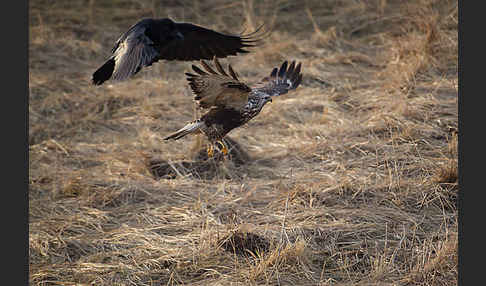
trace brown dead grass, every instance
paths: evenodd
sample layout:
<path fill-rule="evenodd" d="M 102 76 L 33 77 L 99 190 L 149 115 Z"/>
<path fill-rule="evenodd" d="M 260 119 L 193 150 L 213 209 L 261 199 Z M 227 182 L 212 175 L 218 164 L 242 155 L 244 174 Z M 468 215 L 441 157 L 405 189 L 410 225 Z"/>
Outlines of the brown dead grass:
<path fill-rule="evenodd" d="M 457 2 L 451 1 L 418 0 L 408 1 L 204 1 L 91 1 L 59 2 L 30 0 L 29 97 L 29 272 L 31 285 L 419 285 L 457 285 L 457 125 Z M 204 138 L 196 137 L 165 143 L 161 138 L 198 116 L 182 73 L 190 67 L 190 63 L 160 62 L 129 81 L 95 87 L 90 84 L 91 73 L 104 61 L 115 39 L 139 18 L 152 16 L 195 22 L 221 31 L 236 32 L 266 23 L 274 30 L 265 44 L 248 55 L 228 58 L 243 79 L 253 84 L 286 59 L 303 62 L 303 83 L 297 90 L 274 100 L 247 126 L 233 131 L 227 141 L 231 148 L 229 160 L 206 158 Z"/>

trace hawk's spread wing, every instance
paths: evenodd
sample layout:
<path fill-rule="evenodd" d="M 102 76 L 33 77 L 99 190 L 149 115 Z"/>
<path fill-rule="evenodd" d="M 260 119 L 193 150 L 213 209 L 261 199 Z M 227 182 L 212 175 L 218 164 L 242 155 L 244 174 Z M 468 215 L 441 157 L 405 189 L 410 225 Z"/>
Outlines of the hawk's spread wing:
<path fill-rule="evenodd" d="M 262 79 L 260 86 L 253 88 L 254 91 L 263 93 L 269 96 L 278 96 L 298 87 L 302 80 L 301 67 L 301 62 L 296 66 L 293 60 L 289 67 L 287 60 L 281 65 L 280 69 L 276 68 L 273 69 L 270 75 Z"/>
<path fill-rule="evenodd" d="M 196 74 L 186 73 L 189 84 L 192 90 L 195 95 L 194 99 L 198 101 L 199 105 L 204 108 L 218 107 L 221 108 L 232 108 L 237 110 L 243 107 L 248 102 L 248 95 L 251 90 L 245 83 L 239 81 L 237 75 L 232 68 L 231 65 L 228 65 L 228 73 L 223 69 L 216 57 L 213 60 L 216 71 L 208 64 L 203 60 L 201 60 L 201 64 L 204 70 L 192 64 L 192 68 Z"/>

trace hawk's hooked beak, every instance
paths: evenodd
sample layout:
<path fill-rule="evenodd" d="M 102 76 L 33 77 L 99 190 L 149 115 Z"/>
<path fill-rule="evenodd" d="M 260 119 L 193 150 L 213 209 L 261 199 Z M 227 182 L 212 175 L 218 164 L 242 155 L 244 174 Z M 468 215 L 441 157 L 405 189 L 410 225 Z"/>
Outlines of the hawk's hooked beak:
<path fill-rule="evenodd" d="M 270 97 L 268 97 L 267 100 L 267 102 L 272 102 L 272 98 Z"/>

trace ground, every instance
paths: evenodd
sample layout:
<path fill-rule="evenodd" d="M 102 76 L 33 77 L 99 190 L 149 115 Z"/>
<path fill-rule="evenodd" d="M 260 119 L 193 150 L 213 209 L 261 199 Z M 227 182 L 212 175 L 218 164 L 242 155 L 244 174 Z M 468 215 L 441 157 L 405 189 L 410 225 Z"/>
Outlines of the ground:
<path fill-rule="evenodd" d="M 114 0 L 59 1 L 29 0 L 29 281 L 34 285 L 457 285 L 457 218 L 458 34 L 458 10 L 456 1 L 420 0 L 402 1 L 394 0 L 222 1 L 173 1 Z M 187 137 L 175 142 L 161 140 L 199 115 L 184 75 L 193 63 L 160 61 L 126 82 L 108 82 L 101 86 L 91 85 L 91 74 L 103 63 L 120 34 L 142 17 L 166 17 L 196 23 L 222 32 L 237 33 L 263 25 L 272 32 L 260 47 L 251 49 L 251 53 L 220 60 L 223 65 L 230 63 L 246 83 L 255 84 L 285 60 L 302 62 L 303 82 L 297 89 L 273 100 L 253 121 L 229 134 L 230 156 L 225 161 L 220 156 L 207 160 L 204 137 Z"/>

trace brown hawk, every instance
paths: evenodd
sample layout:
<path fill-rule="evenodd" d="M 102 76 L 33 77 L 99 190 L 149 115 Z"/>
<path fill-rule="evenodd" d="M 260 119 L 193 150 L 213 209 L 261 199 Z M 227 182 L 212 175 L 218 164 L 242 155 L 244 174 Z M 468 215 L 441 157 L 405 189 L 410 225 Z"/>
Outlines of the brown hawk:
<path fill-rule="evenodd" d="M 149 66 L 160 60 L 169 60 L 188 61 L 205 59 L 209 60 L 215 57 L 222 58 L 239 53 L 249 53 L 243 48 L 256 46 L 263 38 L 263 34 L 259 32 L 262 26 L 251 33 L 236 35 L 224 34 L 190 23 L 177 23 L 168 18 L 158 19 L 147 18 L 139 21 L 128 29 L 116 42 L 111 51 L 112 55 L 104 64 L 92 74 L 92 83 L 99 86 L 109 79 L 123 81 L 137 73 L 144 67 Z"/>
<path fill-rule="evenodd" d="M 215 56 L 213 60 L 216 70 L 202 59 L 201 64 L 204 70 L 194 65 L 191 66 L 196 74 L 186 73 L 188 82 L 195 96 L 194 98 L 202 108 L 208 110 L 202 117 L 188 124 L 173 134 L 163 139 L 170 139 L 177 140 L 191 133 L 202 133 L 206 135 L 210 143 L 208 149 L 208 156 L 212 157 L 214 153 L 214 143 L 221 144 L 223 155 L 227 154 L 228 150 L 223 141 L 223 137 L 232 130 L 246 123 L 258 114 L 266 103 L 271 102 L 273 96 L 278 96 L 298 87 L 302 80 L 301 67 L 300 63 L 296 65 L 294 60 L 289 66 L 287 60 L 278 68 L 274 68 L 269 76 L 264 78 L 259 86 L 251 87 L 239 80 L 231 65 L 228 65 L 228 73 L 223 68 Z"/>

